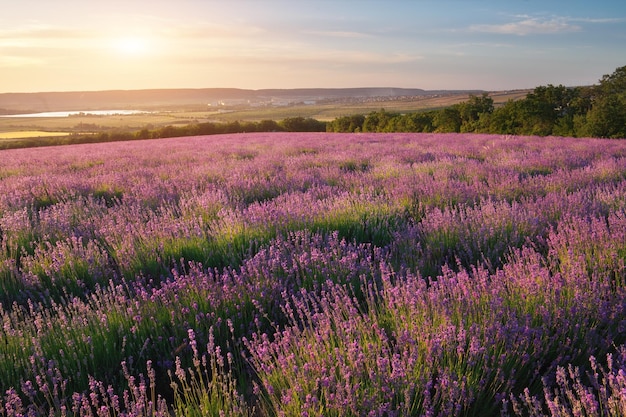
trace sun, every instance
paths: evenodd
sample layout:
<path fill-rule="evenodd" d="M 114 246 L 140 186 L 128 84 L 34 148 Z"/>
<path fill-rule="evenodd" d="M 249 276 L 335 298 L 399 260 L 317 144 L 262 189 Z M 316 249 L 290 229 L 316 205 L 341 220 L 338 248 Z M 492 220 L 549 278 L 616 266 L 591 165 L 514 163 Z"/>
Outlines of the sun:
<path fill-rule="evenodd" d="M 146 55 L 149 51 L 149 43 L 147 39 L 141 37 L 133 36 L 129 36 L 127 37 L 122 37 L 115 40 L 113 44 L 113 49 L 122 55 L 131 56 Z"/>

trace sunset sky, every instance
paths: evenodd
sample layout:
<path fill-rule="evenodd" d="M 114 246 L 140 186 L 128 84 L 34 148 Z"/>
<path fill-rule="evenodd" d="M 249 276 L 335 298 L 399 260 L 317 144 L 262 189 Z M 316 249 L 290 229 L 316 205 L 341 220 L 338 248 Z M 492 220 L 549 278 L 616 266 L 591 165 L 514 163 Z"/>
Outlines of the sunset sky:
<path fill-rule="evenodd" d="M 0 92 L 71 91 L 120 89 L 229 87 L 244 88 L 355 87 L 406 87 L 430 89 L 473 89 L 496 90 L 526 88 L 549 84 L 580 85 L 595 84 L 600 77 L 626 64 L 626 1 L 482 0 L 167 0 L 109 0 L 105 1 L 67 0 L 0 0 Z"/>

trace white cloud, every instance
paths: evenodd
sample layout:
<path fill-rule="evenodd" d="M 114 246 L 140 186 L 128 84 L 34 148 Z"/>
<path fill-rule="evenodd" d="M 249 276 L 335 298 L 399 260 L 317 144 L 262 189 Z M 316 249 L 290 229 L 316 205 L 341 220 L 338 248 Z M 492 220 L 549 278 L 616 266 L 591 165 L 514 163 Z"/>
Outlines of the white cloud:
<path fill-rule="evenodd" d="M 300 46 L 293 46 L 283 49 L 269 45 L 264 49 L 253 48 L 223 49 L 215 50 L 196 56 L 178 56 L 175 61 L 179 63 L 185 62 L 194 65 L 212 65 L 218 63 L 222 65 L 243 65 L 248 68 L 255 67 L 295 67 L 299 66 L 322 67 L 345 67 L 353 65 L 365 67 L 369 66 L 373 67 L 408 64 L 423 60 L 425 56 L 405 51 L 384 51 L 350 50 Z"/>
<path fill-rule="evenodd" d="M 33 58 L 28 57 L 14 56 L 0 56 L 0 68 L 13 68 L 26 67 L 39 66 L 43 64 L 41 60 Z"/>
<path fill-rule="evenodd" d="M 89 32 L 83 30 L 73 29 L 69 29 L 47 25 L 28 25 L 11 29 L 0 30 L 0 39 L 6 40 L 15 39 L 58 39 L 69 39 L 82 38 L 89 35 Z"/>
<path fill-rule="evenodd" d="M 327 50 L 319 50 L 317 51 L 309 51 L 305 53 L 289 54 L 288 56 L 276 57 L 285 61 L 300 62 L 329 63 L 327 64 L 359 64 L 364 65 L 397 64 L 414 62 L 423 59 L 423 56 L 397 52 L 385 52 L 385 53 L 365 51 Z"/>
<path fill-rule="evenodd" d="M 346 31 L 307 31 L 303 33 L 310 35 L 330 37 L 341 38 L 354 38 L 358 39 L 365 38 L 369 38 L 373 36 L 362 32 Z"/>
<path fill-rule="evenodd" d="M 515 35 L 522 36 L 538 34 L 555 34 L 581 31 L 581 27 L 571 23 L 570 19 L 559 17 L 555 17 L 547 19 L 527 16 L 518 16 L 519 20 L 513 22 L 501 24 L 490 24 L 474 25 L 470 26 L 470 30 L 476 32 L 480 32 Z"/>
<path fill-rule="evenodd" d="M 15 50 L 37 50 L 38 54 L 45 50 L 54 51 L 84 48 L 86 46 L 91 46 L 96 36 L 95 32 L 91 30 L 73 29 L 67 29 L 58 27 L 41 25 L 31 25 L 12 29 L 0 30 L 0 47 L 5 48 L 11 48 Z"/>
<path fill-rule="evenodd" d="M 600 24 L 607 23 L 611 24 L 614 23 L 621 23 L 626 21 L 626 19 L 622 18 L 572 18 L 568 20 L 579 22 Z"/>
<path fill-rule="evenodd" d="M 174 24 L 161 28 L 155 27 L 152 31 L 162 36 L 184 39 L 191 39 L 195 40 L 200 39 L 246 39 L 251 37 L 255 37 L 266 34 L 267 30 L 257 26 L 251 25 L 236 25 L 224 23 L 223 24 L 215 23 L 204 23 L 206 24 L 188 25 L 183 26 Z"/>

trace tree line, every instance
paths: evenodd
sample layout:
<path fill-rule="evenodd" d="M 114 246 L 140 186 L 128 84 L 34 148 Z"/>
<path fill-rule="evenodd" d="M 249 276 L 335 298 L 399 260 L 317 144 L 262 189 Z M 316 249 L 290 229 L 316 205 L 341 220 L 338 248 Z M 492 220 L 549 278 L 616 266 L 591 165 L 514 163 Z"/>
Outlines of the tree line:
<path fill-rule="evenodd" d="M 279 121 L 269 120 L 219 123 L 215 122 L 195 123 L 187 125 L 146 128 L 134 132 L 122 130 L 87 134 L 76 133 L 66 137 L 34 138 L 0 142 L 0 149 L 146 139 L 253 132 L 428 132 L 490 133 L 494 134 L 618 138 L 626 138 L 626 65 L 616 69 L 612 74 L 604 75 L 597 85 L 585 87 L 570 87 L 549 85 L 537 87 L 523 99 L 508 102 L 495 108 L 493 100 L 486 92 L 479 96 L 471 95 L 468 100 L 446 108 L 405 114 L 388 112 L 383 109 L 364 115 L 353 115 L 340 117 L 328 122 L 320 121 L 312 118 L 294 117 Z"/>
<path fill-rule="evenodd" d="M 294 117 L 279 121 L 269 120 L 219 123 L 209 122 L 178 126 L 168 126 L 151 129 L 145 128 L 136 132 L 103 132 L 81 140 L 94 142 L 139 139 L 145 139 L 252 132 L 391 132 L 482 133 L 520 135 L 626 138 L 626 65 L 617 69 L 611 74 L 602 76 L 597 85 L 582 87 L 571 87 L 550 85 L 537 87 L 523 99 L 510 100 L 500 107 L 495 107 L 493 100 L 486 92 L 481 95 L 470 95 L 468 100 L 446 108 L 405 114 L 388 112 L 383 109 L 364 115 L 360 114 L 340 117 L 328 122 L 320 121 L 312 118 Z"/>
<path fill-rule="evenodd" d="M 281 121 L 267 120 L 255 121 L 211 122 L 195 123 L 178 126 L 169 125 L 156 128 L 144 128 L 138 131 L 126 131 L 122 130 L 89 134 L 75 134 L 63 139 L 65 143 L 93 143 L 115 141 L 121 141 L 141 139 L 153 139 L 177 137 L 209 135 L 254 132 L 326 132 L 326 123 L 312 118 L 292 117 Z"/>
<path fill-rule="evenodd" d="M 256 122 L 253 121 L 213 122 L 196 123 L 182 126 L 173 126 L 169 125 L 164 127 L 153 129 L 143 129 L 133 134 L 136 139 L 144 139 L 207 135 L 254 132 L 318 132 L 326 130 L 326 123 L 312 118 L 296 117 L 291 117 L 281 121 L 267 120 L 263 120 Z"/>
<path fill-rule="evenodd" d="M 327 123 L 327 131 L 332 132 L 466 132 L 523 135 L 619 138 L 626 138 L 626 66 L 618 68 L 613 74 L 603 76 L 598 85 L 587 87 L 571 87 L 549 85 L 537 87 L 523 99 L 509 101 L 496 109 L 492 98 L 486 92 L 479 96 L 471 95 L 467 101 L 442 109 L 422 112 L 401 114 L 387 112 L 383 109 L 365 115 L 354 115 L 341 117 Z"/>
<path fill-rule="evenodd" d="M 230 122 L 207 122 L 176 126 L 170 125 L 154 128 L 147 127 L 137 131 L 121 130 L 115 130 L 96 133 L 73 133 L 67 136 L 43 137 L 0 141 L 0 149 L 24 148 L 46 146 L 55 146 L 73 144 L 95 143 L 179 137 L 254 132 L 326 132 L 326 123 L 312 118 L 296 117 L 291 117 L 278 122 L 273 120 L 263 120 L 256 122 L 249 121 L 245 122 L 236 121 Z"/>

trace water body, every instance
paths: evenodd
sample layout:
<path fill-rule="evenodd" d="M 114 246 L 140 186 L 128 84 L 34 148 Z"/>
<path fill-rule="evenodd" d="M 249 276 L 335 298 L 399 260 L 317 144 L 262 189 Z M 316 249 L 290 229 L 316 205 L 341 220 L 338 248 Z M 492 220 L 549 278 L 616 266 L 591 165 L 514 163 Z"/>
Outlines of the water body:
<path fill-rule="evenodd" d="M 31 117 L 29 118 L 59 117 L 66 117 L 78 115 L 95 115 L 99 116 L 122 115 L 129 115 L 145 113 L 149 113 L 150 112 L 139 110 L 88 110 L 86 111 L 64 111 L 46 112 L 22 114 L 0 115 L 0 117 L 9 118 L 24 118 Z"/>

